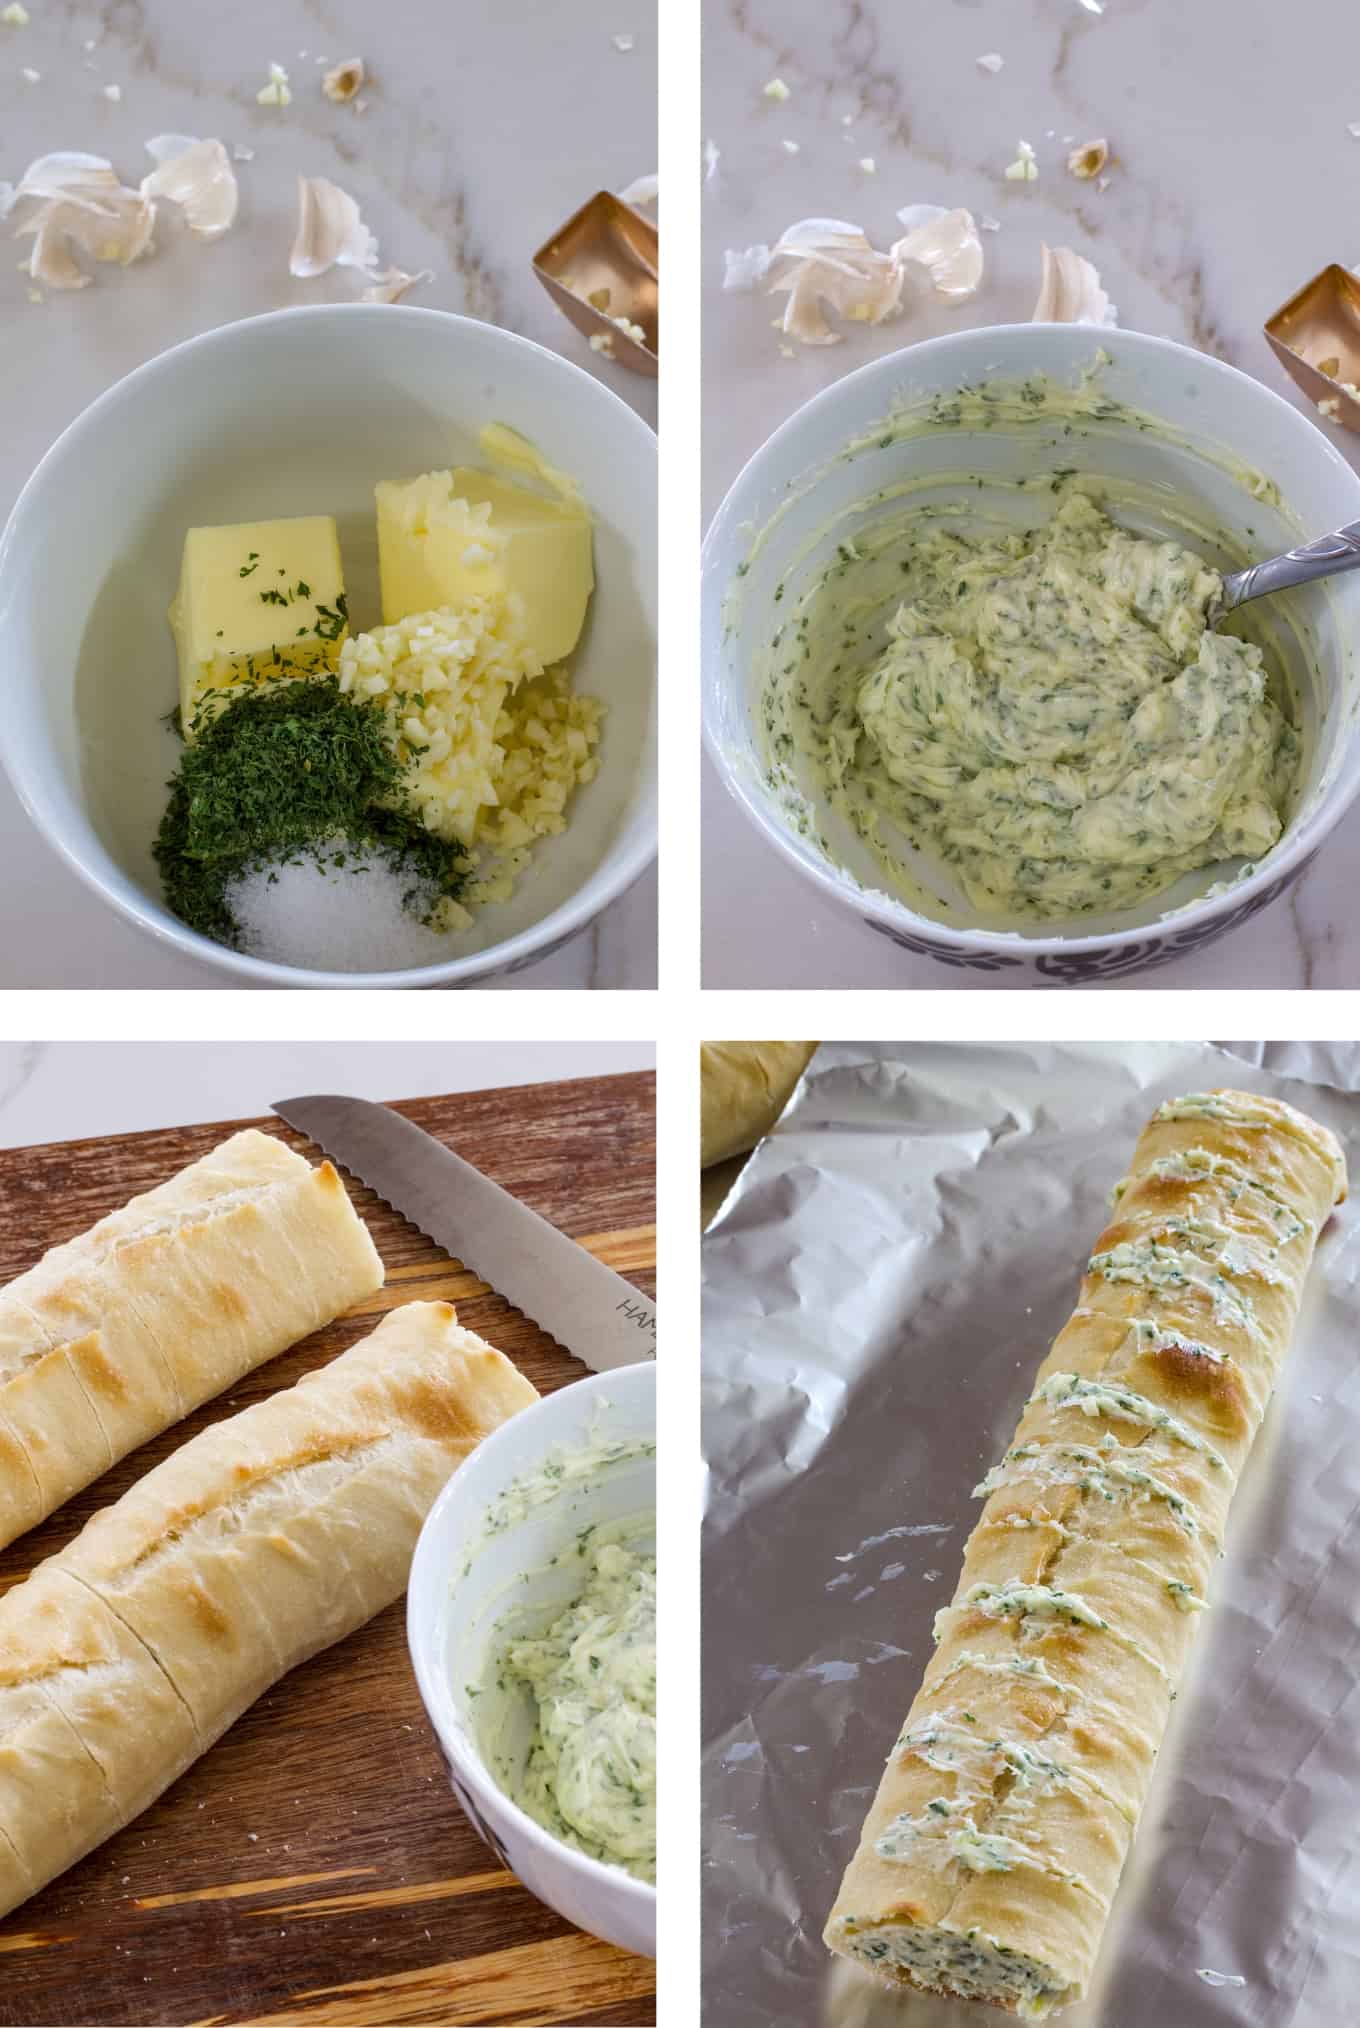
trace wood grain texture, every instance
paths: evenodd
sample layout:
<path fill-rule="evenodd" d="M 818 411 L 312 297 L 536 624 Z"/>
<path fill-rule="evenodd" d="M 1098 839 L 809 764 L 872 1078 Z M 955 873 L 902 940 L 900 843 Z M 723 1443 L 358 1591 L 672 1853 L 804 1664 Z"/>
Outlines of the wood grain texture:
<path fill-rule="evenodd" d="M 655 2021 L 654 1966 L 574 1930 L 502 1869 L 457 1808 L 415 1688 L 400 1604 L 282 1681 L 140 1819 L 0 1924 L 0 2023 L 19 2028 L 38 2023 L 368 2028 L 370 2024 L 607 2025 L 640 2028 Z M 648 1292 L 654 1294 L 654 1079 L 641 1073 L 419 1100 L 396 1107 Z M 387 1288 L 130 1457 L 45 1523 L 0 1553 L 0 1589 L 18 1581 L 190 1434 L 297 1380 L 365 1335 L 388 1309 L 409 1299 L 452 1299 L 463 1322 L 503 1350 L 543 1393 L 584 1375 L 583 1365 L 366 1190 L 349 1186 L 387 1268 Z M 247 1124 L 272 1132 L 314 1161 L 317 1148 L 273 1117 L 0 1152 L 0 1281 Z"/>

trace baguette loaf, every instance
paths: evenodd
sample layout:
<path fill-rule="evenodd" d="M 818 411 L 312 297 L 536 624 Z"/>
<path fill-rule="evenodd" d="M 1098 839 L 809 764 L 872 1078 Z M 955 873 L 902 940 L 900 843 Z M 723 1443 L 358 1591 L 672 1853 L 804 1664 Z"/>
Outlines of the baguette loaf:
<path fill-rule="evenodd" d="M 6 1913 L 147 1807 L 278 1677 L 355 1629 L 403 1592 L 419 1527 L 447 1477 L 484 1435 L 538 1396 L 501 1353 L 459 1326 L 448 1303 L 413 1303 L 391 1313 L 371 1336 L 302 1382 L 199 1434 L 88 1523 L 73 1542 L 0 1600 L 0 1915 Z"/>
<path fill-rule="evenodd" d="M 825 1932 L 828 1946 L 894 1982 L 987 2002 L 1038 2019 L 1085 1992 L 1224 1530 L 1232 1493 L 1279 1372 L 1320 1228 L 1346 1191 L 1345 1160 L 1332 1134 L 1284 1104 L 1254 1094 L 1219 1090 L 1163 1104 L 1139 1140 L 1114 1216 L 1090 1260 L 1076 1309 L 1045 1360 L 1011 1448 L 976 1490 L 985 1501 L 952 1603 L 936 1617 L 936 1650 L 891 1756 Z"/>
<path fill-rule="evenodd" d="M 382 1285 L 382 1263 L 331 1164 L 314 1169 L 277 1139 L 249 1129 L 61 1246 L 0 1291 L 0 1547 L 39 1521 L 126 1454 Z"/>

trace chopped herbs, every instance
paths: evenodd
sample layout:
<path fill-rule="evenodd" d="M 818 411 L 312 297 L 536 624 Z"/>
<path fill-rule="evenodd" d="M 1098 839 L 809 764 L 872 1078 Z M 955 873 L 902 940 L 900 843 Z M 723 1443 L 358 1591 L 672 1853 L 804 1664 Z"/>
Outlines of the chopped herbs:
<path fill-rule="evenodd" d="M 189 926 L 219 942 L 238 945 L 242 930 L 229 901 L 232 883 L 262 868 L 310 858 L 321 864 L 360 866 L 370 858 L 382 859 L 411 883 L 403 899 L 410 913 L 429 923 L 443 900 L 458 898 L 469 870 L 461 849 L 428 831 L 408 799 L 404 778 L 407 763 L 393 750 L 384 706 L 344 694 L 334 676 L 249 689 L 213 716 L 201 709 L 175 775 L 154 848 L 168 905 Z"/>

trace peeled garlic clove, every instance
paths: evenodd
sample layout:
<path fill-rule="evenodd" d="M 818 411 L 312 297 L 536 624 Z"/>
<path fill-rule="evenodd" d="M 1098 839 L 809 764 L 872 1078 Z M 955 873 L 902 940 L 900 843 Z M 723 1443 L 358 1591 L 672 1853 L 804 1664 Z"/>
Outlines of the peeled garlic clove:
<path fill-rule="evenodd" d="M 377 240 L 365 224 L 354 199 L 327 178 L 299 177 L 299 223 L 289 262 L 291 273 L 298 278 L 316 278 L 335 266 L 351 266 L 367 271 L 376 268 L 378 256 Z"/>
<path fill-rule="evenodd" d="M 327 71 L 322 81 L 323 94 L 335 103 L 346 103 L 353 99 L 363 87 L 366 77 L 365 65 L 360 57 L 353 57 Z"/>
<path fill-rule="evenodd" d="M 160 136 L 146 144 L 159 166 L 143 179 L 140 187 L 143 197 L 162 197 L 179 206 L 189 227 L 203 238 L 215 238 L 226 232 L 235 221 L 239 200 L 238 182 L 223 144 L 218 139 L 196 140 L 182 136 Z"/>
<path fill-rule="evenodd" d="M 1043 267 L 1040 293 L 1030 321 L 1083 323 L 1109 326 L 1117 323 L 1117 311 L 1101 285 L 1099 273 L 1091 263 L 1069 248 L 1050 249 L 1045 243 L 1041 249 Z"/>
<path fill-rule="evenodd" d="M 1067 158 L 1067 168 L 1070 174 L 1081 180 L 1089 180 L 1098 176 L 1105 168 L 1109 158 L 1109 150 L 1106 140 L 1102 138 L 1082 144 L 1071 151 Z"/>
<path fill-rule="evenodd" d="M 936 292 L 958 302 L 975 293 L 981 281 L 984 263 L 983 249 L 972 213 L 963 208 L 940 212 L 935 217 L 915 222 L 921 213 L 934 207 L 910 207 L 899 213 L 899 219 L 910 228 L 890 251 L 896 262 L 913 261 L 926 269 Z"/>
<path fill-rule="evenodd" d="M 363 290 L 361 300 L 367 302 L 396 303 L 415 285 L 434 280 L 434 271 L 430 270 L 409 273 L 396 267 L 390 267 L 380 273 L 375 274 L 371 285 Z"/>

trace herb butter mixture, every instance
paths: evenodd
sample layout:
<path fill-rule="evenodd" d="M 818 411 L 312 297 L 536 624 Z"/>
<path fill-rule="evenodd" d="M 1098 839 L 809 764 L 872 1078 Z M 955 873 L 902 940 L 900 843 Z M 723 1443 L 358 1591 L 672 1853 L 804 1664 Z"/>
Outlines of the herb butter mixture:
<path fill-rule="evenodd" d="M 902 601 L 882 632 L 881 607 L 870 614 L 845 590 L 860 554 L 850 543 L 795 619 L 798 648 L 766 702 L 775 753 L 805 752 L 862 834 L 886 854 L 882 819 L 955 873 L 972 905 L 990 917 L 1055 918 L 1129 906 L 1191 871 L 1230 858 L 1256 859 L 1279 839 L 1299 760 L 1299 736 L 1272 693 L 1260 647 L 1205 628 L 1206 612 L 1222 580 L 1190 550 L 1119 529 L 1084 493 L 1071 491 L 1045 527 L 976 537 L 923 515 L 913 519 L 892 555 L 900 565 Z"/>
<path fill-rule="evenodd" d="M 574 792 L 595 776 L 604 706 L 574 691 L 567 661 L 579 639 L 594 588 L 591 516 L 577 488 L 512 432 L 493 424 L 482 435 L 488 457 L 517 476 L 467 467 L 376 485 L 375 515 L 384 624 L 353 634 L 336 521 L 324 515 L 189 529 L 170 620 L 181 667 L 175 727 L 185 743 L 154 849 L 169 906 L 192 927 L 223 943 L 256 947 L 261 926 L 248 907 L 289 868 L 312 866 L 328 881 L 380 867 L 388 882 L 372 890 L 380 903 L 438 932 L 468 928 L 478 906 L 508 900 L 538 841 L 565 830 Z M 293 883 L 294 904 L 316 893 Z"/>
<path fill-rule="evenodd" d="M 527 1684 L 536 1700 L 539 1720 L 514 1800 L 548 1830 L 591 1856 L 617 1864 L 644 1881 L 656 1878 L 656 1559 L 592 1529 L 582 1540 L 581 1551 L 589 1575 L 579 1597 L 539 1638 L 512 1641 L 504 1658 L 503 1677 Z"/>

